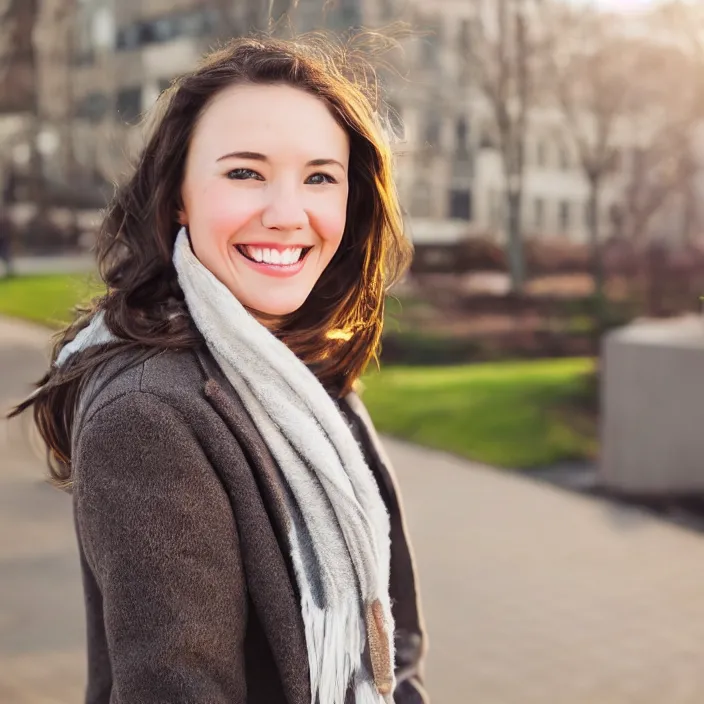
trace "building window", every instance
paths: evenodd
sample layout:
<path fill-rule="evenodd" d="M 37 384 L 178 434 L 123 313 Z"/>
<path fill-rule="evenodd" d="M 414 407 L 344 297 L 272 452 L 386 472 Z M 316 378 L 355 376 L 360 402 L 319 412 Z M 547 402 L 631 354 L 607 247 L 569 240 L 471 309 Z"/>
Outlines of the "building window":
<path fill-rule="evenodd" d="M 565 146 L 561 146 L 559 150 L 560 168 L 564 171 L 570 170 L 571 166 L 569 150 Z"/>
<path fill-rule="evenodd" d="M 569 202 L 565 201 L 561 201 L 559 207 L 559 218 L 560 228 L 564 233 L 570 229 L 570 206 Z"/>
<path fill-rule="evenodd" d="M 472 219 L 472 195 L 470 189 L 452 189 L 450 192 L 450 218 L 466 220 L 468 221 Z"/>
<path fill-rule="evenodd" d="M 591 208 L 589 198 L 584 204 L 584 218 L 585 226 L 589 229 L 591 229 L 592 220 L 591 215 Z M 600 209 L 596 215 L 598 223 L 602 223 L 606 216 L 606 212 L 604 209 Z"/>
<path fill-rule="evenodd" d="M 89 65 L 94 63 L 95 59 L 95 54 L 93 48 L 85 48 L 78 52 L 74 56 L 74 63 L 77 65 Z"/>
<path fill-rule="evenodd" d="M 140 27 L 137 25 L 131 25 L 120 29 L 117 31 L 116 47 L 119 50 L 129 50 L 137 48 L 140 44 L 141 36 Z"/>
<path fill-rule="evenodd" d="M 340 0 L 333 5 L 337 11 L 340 26 L 346 28 L 358 28 L 361 24 L 361 18 L 359 4 L 356 0 Z M 283 4 L 281 15 L 286 14 L 286 3 Z"/>
<path fill-rule="evenodd" d="M 458 48 L 461 55 L 465 55 L 469 52 L 471 45 L 471 22 L 469 18 L 465 18 L 460 21 L 460 26 L 458 38 Z"/>
<path fill-rule="evenodd" d="M 424 68 L 437 68 L 440 63 L 440 53 L 442 42 L 442 35 L 443 27 L 440 17 L 431 18 L 425 17 L 422 22 L 427 31 L 427 35 L 421 41 L 421 62 Z"/>
<path fill-rule="evenodd" d="M 424 142 L 428 145 L 435 147 L 440 147 L 441 128 L 441 124 L 440 120 L 437 116 L 429 115 L 426 121 L 424 133 Z"/>
<path fill-rule="evenodd" d="M 483 127 L 479 141 L 479 149 L 490 149 L 494 150 L 499 148 L 499 141 L 495 129 L 487 126 Z"/>
<path fill-rule="evenodd" d="M 118 30 L 116 45 L 118 50 L 128 50 L 155 43 L 167 42 L 182 36 L 202 36 L 212 33 L 217 30 L 219 19 L 218 11 L 211 8 L 191 12 L 170 14 L 144 22 L 130 25 Z"/>
<path fill-rule="evenodd" d="M 458 153 L 464 156 L 468 155 L 468 130 L 467 123 L 464 117 L 460 116 L 457 120 L 455 125 L 456 147 Z"/>
<path fill-rule="evenodd" d="M 395 11 L 394 4 L 393 0 L 381 0 L 380 7 L 381 5 L 381 19 L 385 21 L 392 21 L 395 17 Z"/>
<path fill-rule="evenodd" d="M 166 17 L 157 19 L 150 23 L 152 41 L 157 42 L 163 42 L 168 41 L 175 37 L 179 34 L 178 18 L 173 18 Z"/>
<path fill-rule="evenodd" d="M 489 220 L 491 226 L 499 228 L 503 226 L 504 201 L 502 192 L 493 188 L 489 193 Z"/>
<path fill-rule="evenodd" d="M 545 208 L 545 203 L 543 198 L 536 198 L 534 201 L 534 224 L 535 228 L 540 230 L 544 228 Z"/>
<path fill-rule="evenodd" d="M 105 94 L 94 92 L 88 94 L 76 103 L 75 116 L 80 119 L 84 119 L 94 123 L 99 122 L 107 112 L 109 101 Z"/>
<path fill-rule="evenodd" d="M 195 12 L 186 13 L 180 17 L 179 24 L 177 32 L 179 36 L 189 36 L 196 37 L 205 35 L 216 31 L 219 19 L 217 10 L 211 8 Z"/>
<path fill-rule="evenodd" d="M 547 146 L 545 142 L 541 140 L 536 144 L 536 163 L 538 167 L 544 168 L 547 164 Z"/>
<path fill-rule="evenodd" d="M 140 119 L 142 110 L 142 87 L 130 87 L 121 90 L 117 93 L 116 108 L 118 115 L 126 122 L 132 124 L 136 122 Z"/>
<path fill-rule="evenodd" d="M 413 195 L 410 207 L 412 216 L 422 218 L 426 218 L 430 216 L 430 185 L 422 182 L 415 182 L 413 189 Z"/>
<path fill-rule="evenodd" d="M 169 89 L 172 84 L 174 79 L 165 79 L 163 78 L 158 80 L 158 90 L 160 94 Z"/>

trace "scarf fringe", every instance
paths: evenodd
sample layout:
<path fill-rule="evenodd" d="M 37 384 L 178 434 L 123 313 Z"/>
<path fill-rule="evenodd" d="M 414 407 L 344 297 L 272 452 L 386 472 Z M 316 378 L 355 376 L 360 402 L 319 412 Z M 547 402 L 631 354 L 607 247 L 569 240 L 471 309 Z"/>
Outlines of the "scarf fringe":
<path fill-rule="evenodd" d="M 345 704 L 349 687 L 354 687 L 354 704 L 379 704 L 391 700 L 380 695 L 370 674 L 362 661 L 361 654 L 364 648 L 365 635 L 357 603 L 348 603 L 338 609 L 320 609 L 308 598 L 303 597 L 302 601 L 312 689 L 312 702 L 323 704 Z"/>
<path fill-rule="evenodd" d="M 345 704 L 347 690 L 354 674 L 360 670 L 364 636 L 360 625 L 359 608 L 358 603 L 349 603 L 334 609 L 322 609 L 314 604 L 309 595 L 301 599 L 308 651 L 312 696 L 312 701 L 330 704 Z M 378 692 L 375 699 L 370 700 L 370 704 L 379 704 Z"/>

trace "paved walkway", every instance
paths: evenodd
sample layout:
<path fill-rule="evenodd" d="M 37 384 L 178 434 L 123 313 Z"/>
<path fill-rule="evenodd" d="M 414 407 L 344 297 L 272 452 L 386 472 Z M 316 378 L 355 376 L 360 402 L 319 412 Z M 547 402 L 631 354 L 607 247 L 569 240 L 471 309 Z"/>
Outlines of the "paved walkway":
<path fill-rule="evenodd" d="M 49 256 L 17 257 L 13 262 L 13 267 L 16 274 L 21 275 L 34 275 L 54 273 L 61 273 L 68 274 L 90 272 L 95 268 L 95 258 L 89 254 L 70 254 L 59 256 Z"/>
<path fill-rule="evenodd" d="M 427 671 L 429 689 L 436 704 L 698 704 L 704 701 L 704 537 L 661 522 L 649 516 L 571 494 L 510 474 L 489 469 L 389 440 L 405 498 L 420 569 L 428 628 L 432 640 Z M 4 704 L 74 704 L 80 701 L 84 676 L 82 611 L 69 499 L 40 483 L 41 461 L 28 449 L 22 424 L 0 425 L 0 700 Z M 0 401 L 19 397 L 27 379 L 37 376 L 43 364 L 43 331 L 0 321 Z"/>
<path fill-rule="evenodd" d="M 83 609 L 75 543 L 72 529 L 70 499 L 42 482 L 43 460 L 40 451 L 29 442 L 29 417 L 9 422 L 0 419 L 0 701 L 4 704 L 77 704 L 83 700 L 84 666 Z M 4 411 L 10 403 L 21 398 L 46 365 L 46 334 L 38 328 L 0 320 L 0 407 Z"/>

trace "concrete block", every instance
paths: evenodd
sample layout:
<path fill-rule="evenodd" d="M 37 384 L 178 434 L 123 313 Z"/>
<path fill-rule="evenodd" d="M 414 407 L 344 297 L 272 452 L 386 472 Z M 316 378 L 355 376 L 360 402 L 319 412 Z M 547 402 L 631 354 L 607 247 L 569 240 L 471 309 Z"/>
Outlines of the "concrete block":
<path fill-rule="evenodd" d="M 602 447 L 599 471 L 599 483 L 606 488 L 631 494 L 660 495 L 704 493 L 704 320 L 697 315 L 677 319 L 637 322 L 608 334 L 603 343 L 602 366 Z"/>

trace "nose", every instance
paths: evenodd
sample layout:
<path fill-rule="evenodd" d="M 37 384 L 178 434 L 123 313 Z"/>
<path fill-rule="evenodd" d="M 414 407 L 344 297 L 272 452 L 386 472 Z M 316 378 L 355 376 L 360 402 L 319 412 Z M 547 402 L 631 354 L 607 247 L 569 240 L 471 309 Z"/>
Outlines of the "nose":
<path fill-rule="evenodd" d="M 308 223 L 308 216 L 300 193 L 294 188 L 281 186 L 270 188 L 270 196 L 262 213 L 262 224 L 265 228 L 284 231 L 291 231 L 303 229 Z"/>

